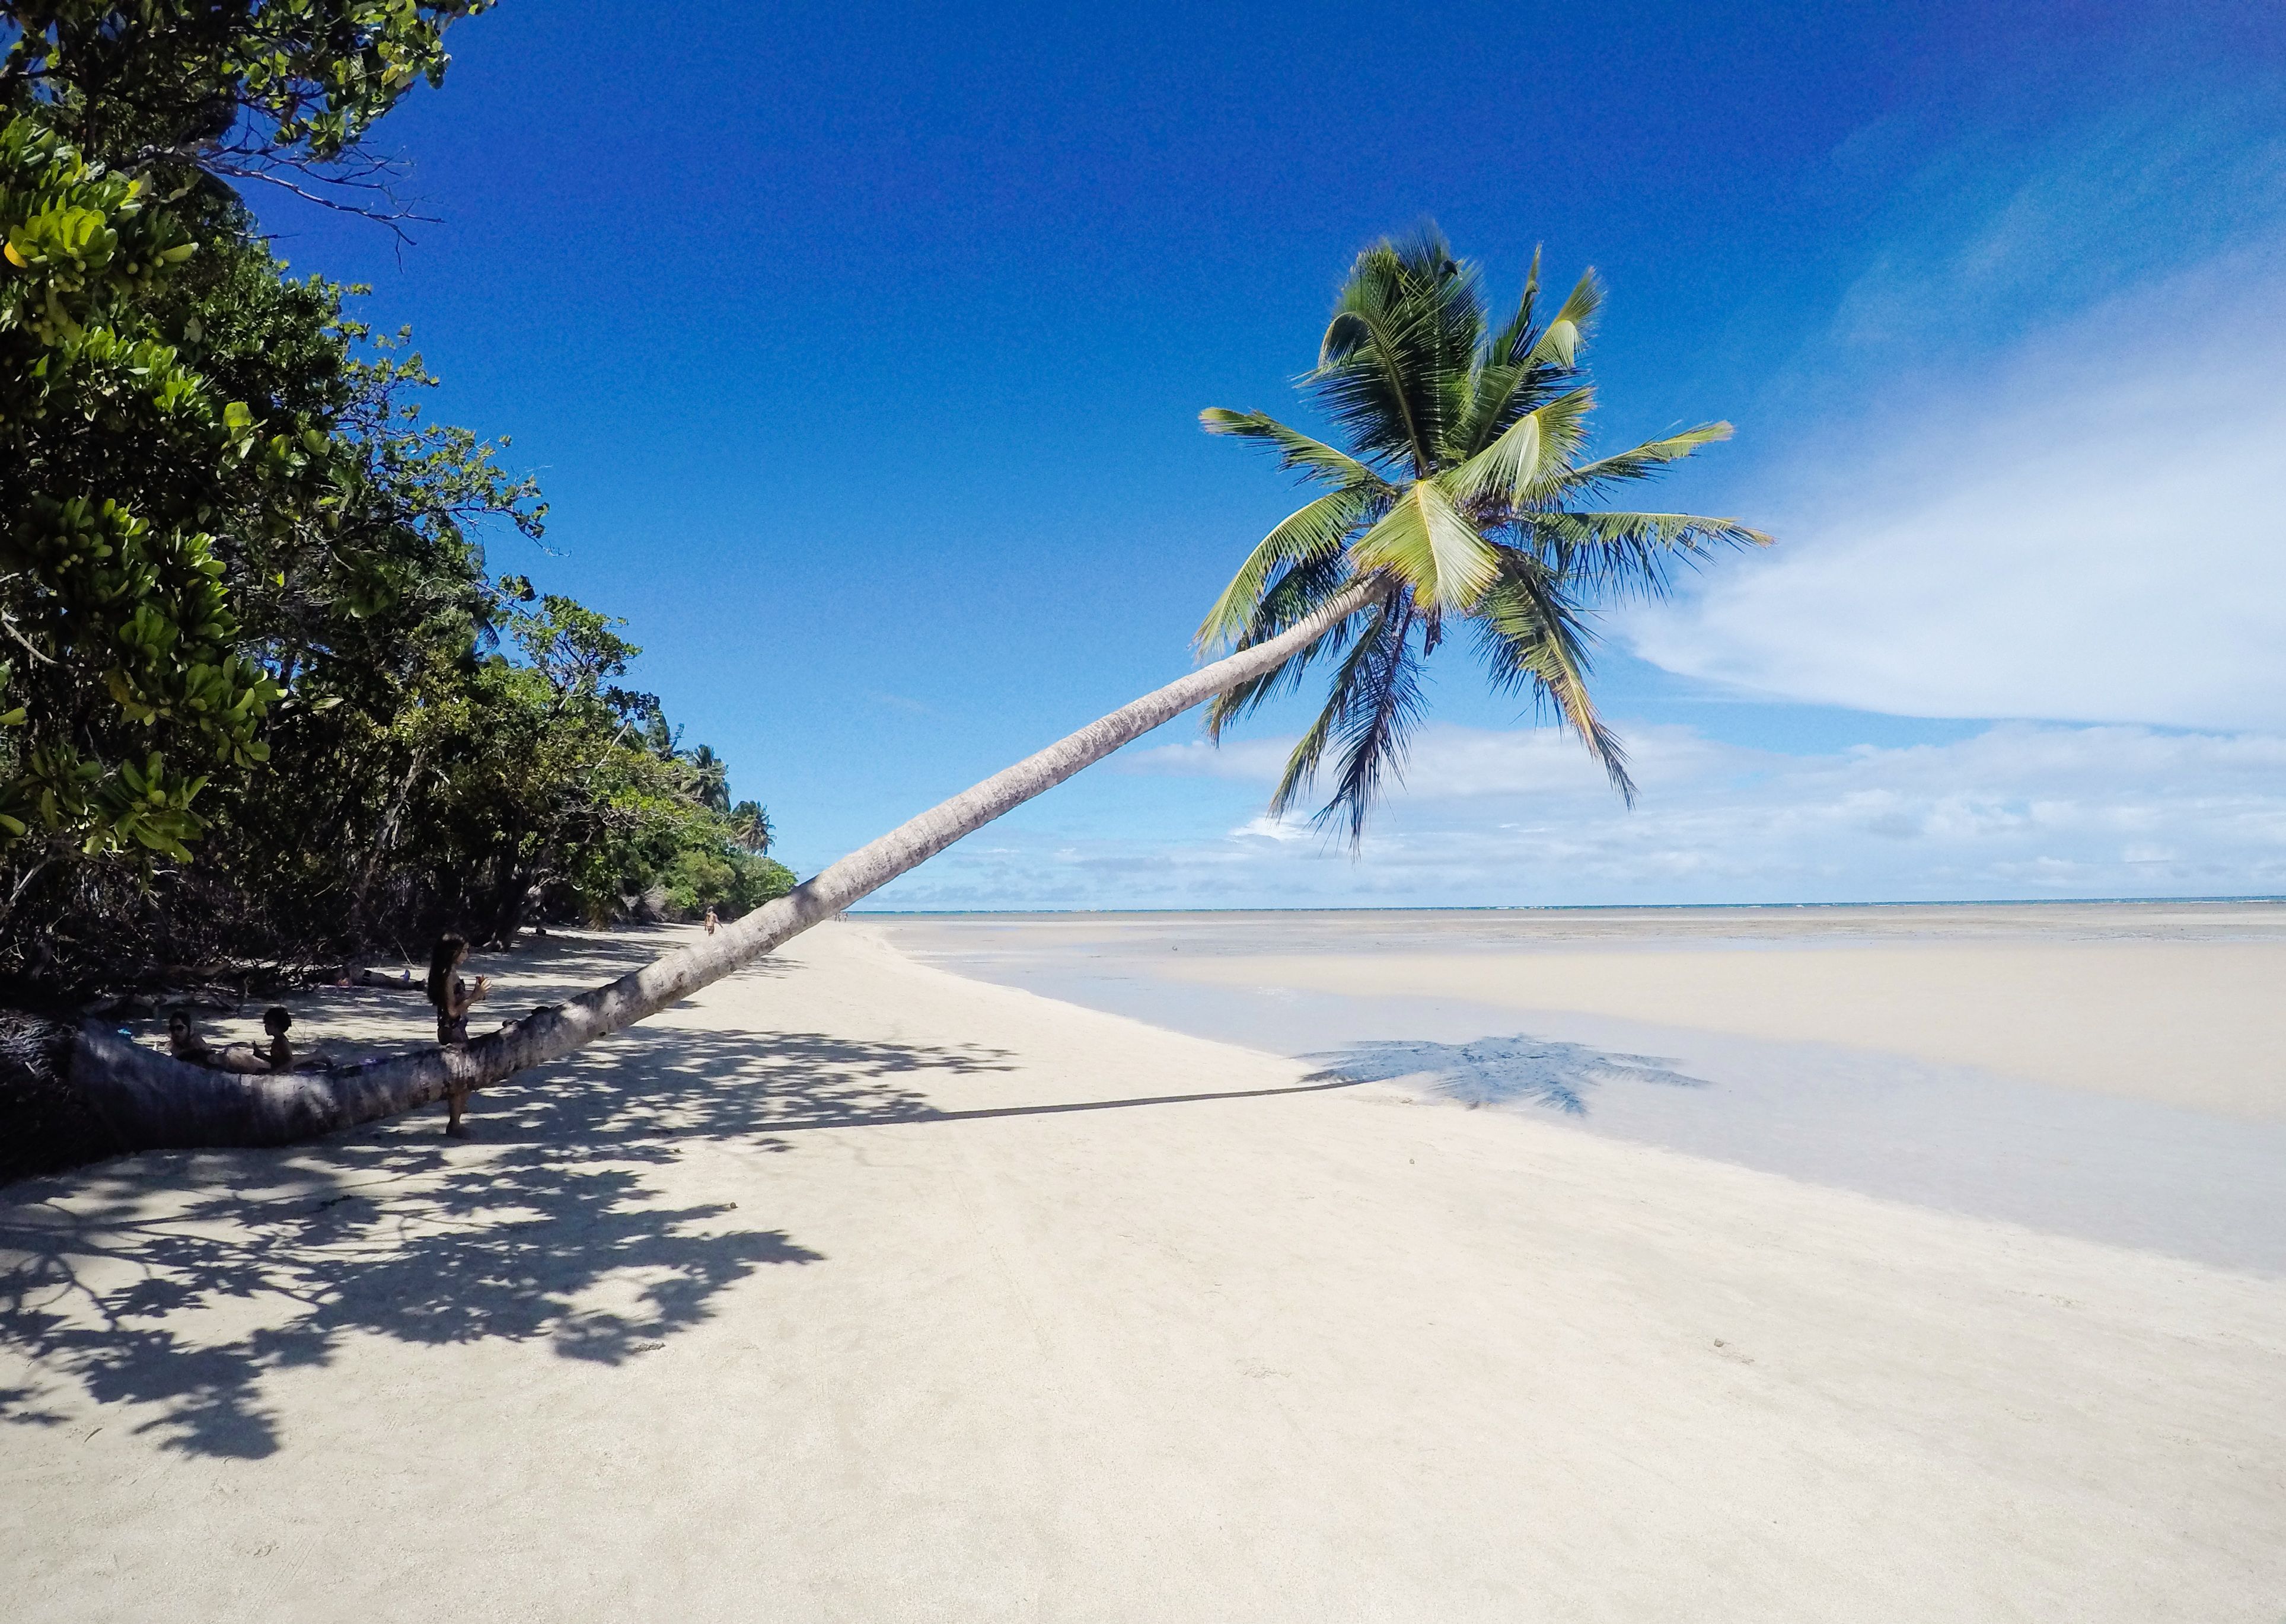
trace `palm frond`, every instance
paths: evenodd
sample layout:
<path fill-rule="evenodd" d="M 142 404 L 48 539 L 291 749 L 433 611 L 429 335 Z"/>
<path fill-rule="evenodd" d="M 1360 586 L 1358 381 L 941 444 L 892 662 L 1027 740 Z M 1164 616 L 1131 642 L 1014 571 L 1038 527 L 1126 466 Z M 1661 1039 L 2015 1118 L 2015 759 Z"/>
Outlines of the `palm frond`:
<path fill-rule="evenodd" d="M 1311 501 L 1280 523 L 1255 548 L 1218 598 L 1194 635 L 1194 644 L 1203 650 L 1244 636 L 1275 572 L 1300 562 L 1337 557 L 1352 532 L 1377 516 L 1387 488 L 1376 480 L 1376 489 L 1337 489 Z"/>
<path fill-rule="evenodd" d="M 1534 323 L 1540 279 L 1541 251 L 1536 245 L 1517 310 L 1504 327 L 1494 338 L 1487 351 L 1488 365 L 1514 368 L 1522 365 L 1530 352 L 1535 335 Z"/>
<path fill-rule="evenodd" d="M 1678 560 L 1693 564 L 1720 546 L 1770 546 L 1773 538 L 1730 519 L 1669 513 L 1557 511 L 1535 511 L 1518 521 L 1534 546 L 1566 581 L 1585 591 L 1622 598 L 1637 594 L 1655 598 L 1665 594 L 1668 568 Z"/>
<path fill-rule="evenodd" d="M 1593 390 L 1580 387 L 1517 417 L 1491 445 L 1451 471 L 1443 481 L 1459 501 L 1472 508 L 1481 506 L 1498 515 L 1527 505 L 1571 479 L 1571 459 L 1584 438 L 1587 414 L 1593 409 Z"/>
<path fill-rule="evenodd" d="M 1429 392 L 1406 373 L 1401 359 L 1408 336 L 1407 315 L 1374 310 L 1349 310 L 1336 314 L 1322 342 L 1320 367 L 1310 380 L 1323 408 L 1347 429 L 1360 447 L 1391 465 L 1407 465 L 1416 475 L 1432 465 L 1426 427 L 1434 409 Z"/>
<path fill-rule="evenodd" d="M 1589 634 L 1561 580 L 1539 560 L 1510 549 L 1502 552 L 1501 577 L 1471 612 L 1496 691 L 1530 690 L 1537 701 L 1551 705 L 1559 717 L 1586 745 L 1630 808 L 1636 794 L 1623 747 L 1601 720 L 1587 688 Z"/>
<path fill-rule="evenodd" d="M 1269 808 L 1272 816 L 1283 816 L 1314 782 L 1328 746 L 1338 738 L 1344 742 L 1340 777 L 1333 797 L 1312 818 L 1320 824 L 1346 816 L 1354 847 L 1385 776 L 1399 772 L 1407 739 L 1421 713 L 1417 662 L 1409 640 L 1415 616 L 1401 598 L 1378 605 L 1334 674 L 1323 707 L 1291 752 Z"/>
<path fill-rule="evenodd" d="M 1347 711 L 1362 668 L 1370 658 L 1373 648 L 1384 637 L 1396 609 L 1385 603 L 1375 608 L 1368 623 L 1334 671 L 1325 703 L 1289 756 L 1267 808 L 1272 818 L 1282 818 L 1297 799 L 1309 789 L 1320 765 L 1325 749 Z"/>
<path fill-rule="evenodd" d="M 1572 479 L 1576 485 L 1591 487 L 1604 483 L 1637 480 L 1653 477 L 1666 465 L 1686 458 L 1705 445 L 1728 440 L 1735 430 L 1727 421 L 1703 424 L 1673 436 L 1645 442 L 1629 450 L 1583 464 L 1572 470 Z"/>
<path fill-rule="evenodd" d="M 1312 819 L 1321 826 L 1337 820 L 1345 822 L 1352 852 L 1360 846 L 1364 826 L 1387 778 L 1399 778 L 1411 733 L 1418 726 L 1423 706 L 1419 683 L 1419 658 L 1410 640 L 1410 616 L 1401 611 L 1388 616 L 1372 633 L 1360 638 L 1353 680 L 1348 684 L 1337 729 L 1343 741 L 1342 761 L 1334 795 Z"/>
<path fill-rule="evenodd" d="M 1386 240 L 1360 254 L 1341 293 L 1321 343 L 1318 367 L 1305 382 L 1325 411 L 1344 426 L 1363 455 L 1385 464 L 1406 464 L 1417 477 L 1440 466 L 1451 431 L 1466 406 L 1470 376 L 1484 327 L 1475 271 L 1454 258 L 1442 238 L 1431 232 L 1405 246 Z"/>
<path fill-rule="evenodd" d="M 1595 318 L 1603 303 L 1603 289 L 1593 268 L 1585 272 L 1546 329 L 1534 343 L 1525 359 L 1534 365 L 1570 367 L 1576 364 L 1576 356 L 1591 332 Z"/>
<path fill-rule="evenodd" d="M 1494 579 L 1499 565 L 1494 551 L 1436 479 L 1423 479 L 1414 482 L 1351 549 L 1352 566 L 1360 573 L 1384 570 L 1406 584 L 1416 598 L 1438 609 L 1463 609 Z"/>
<path fill-rule="evenodd" d="M 1242 413 L 1221 408 L 1208 408 L 1200 414 L 1201 425 L 1207 432 L 1257 441 L 1275 451 L 1281 469 L 1302 469 L 1307 477 L 1326 480 L 1339 489 L 1386 487 L 1380 477 L 1360 461 L 1261 413 Z"/>
<path fill-rule="evenodd" d="M 1478 454 L 1518 417 L 1561 393 L 1573 383 L 1575 374 L 1571 367 L 1534 362 L 1530 359 L 1541 335 L 1535 326 L 1541 256 L 1536 248 L 1525 284 L 1516 311 L 1486 347 L 1472 374 L 1470 399 L 1454 439 L 1453 453 L 1457 461 Z"/>

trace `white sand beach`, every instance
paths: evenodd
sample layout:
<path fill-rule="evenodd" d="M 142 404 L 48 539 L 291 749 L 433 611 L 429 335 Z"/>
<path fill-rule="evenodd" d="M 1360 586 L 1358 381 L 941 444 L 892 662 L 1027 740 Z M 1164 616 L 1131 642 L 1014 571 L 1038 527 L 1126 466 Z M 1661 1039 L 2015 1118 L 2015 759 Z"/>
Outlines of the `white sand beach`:
<path fill-rule="evenodd" d="M 147 1155 L 0 1190 L 0 1518 L 11 1620 L 281 1619 L 2233 1620 L 2277 1624 L 2286 1589 L 2286 1277 L 2187 1242 L 2109 1243 L 2070 1218 L 2004 1221 L 1974 1202 L 1885 1196 L 1810 1156 L 1793 1177 L 1712 1140 L 1703 1155 L 1543 1108 L 1473 1109 L 1407 1077 L 1352 1084 L 1301 1061 L 958 975 L 896 950 L 897 928 L 831 925 L 663 1017 L 478 1100 L 475 1142 L 442 1139 L 441 1110 L 288 1152 Z M 1957 1004 L 1995 979 L 1884 947 L 1793 949 L 1792 1005 L 1684 965 L 1637 975 L 1623 1008 L 1596 1003 L 1613 966 L 1550 970 L 1557 1039 L 1588 1045 L 1596 1022 L 1654 1022 L 1714 1078 L 1664 1100 L 1800 1100 L 1746 1092 L 1749 1060 L 1807 1068 L 1856 1035 L 1865 1067 L 1976 1063 L 2043 1111 L 2054 1098 L 2164 1112 L 2195 1177 L 2195 1119 L 2253 1133 L 2277 1121 L 2276 1079 L 2239 1076 L 2274 1046 L 2274 941 L 2243 981 L 2200 942 L 2083 942 L 2085 974 L 2022 970 L 2052 1030 L 2120 1031 L 2123 988 L 2219 989 L 2197 1011 L 2213 1047 L 2164 1100 L 2117 1071 L 2027 1066 L 2003 1009 L 1916 1048 L 1832 989 Z M 501 1013 L 637 960 L 658 938 L 573 937 L 501 963 Z M 302 1001 L 311 1037 L 419 1030 L 402 994 L 346 990 Z M 1384 1033 L 1448 1039 L 1518 1027 L 1494 977 L 1468 985 L 1469 1024 Z M 1231 956 L 1198 987 L 1251 997 L 1269 982 Z"/>

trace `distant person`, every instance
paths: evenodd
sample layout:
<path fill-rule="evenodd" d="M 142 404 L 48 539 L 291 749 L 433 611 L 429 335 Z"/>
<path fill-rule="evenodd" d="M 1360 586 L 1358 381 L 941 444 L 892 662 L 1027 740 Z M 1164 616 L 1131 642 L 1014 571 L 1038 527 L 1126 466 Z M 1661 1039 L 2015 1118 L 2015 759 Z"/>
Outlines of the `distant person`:
<path fill-rule="evenodd" d="M 439 1045 L 447 1048 L 465 1046 L 468 1043 L 467 1015 L 473 1004 L 485 996 L 489 978 L 477 976 L 472 987 L 457 974 L 469 950 L 466 940 L 456 934 L 440 935 L 434 949 L 427 984 L 427 996 L 436 1009 Z M 453 1137 L 468 1137 L 462 1118 L 469 1092 L 466 1084 L 455 1084 L 448 1088 L 449 1119 L 445 1133 Z"/>
<path fill-rule="evenodd" d="M 706 933 L 710 935 L 714 934 L 718 927 L 718 917 L 714 909 L 711 907 L 706 912 L 704 923 Z"/>

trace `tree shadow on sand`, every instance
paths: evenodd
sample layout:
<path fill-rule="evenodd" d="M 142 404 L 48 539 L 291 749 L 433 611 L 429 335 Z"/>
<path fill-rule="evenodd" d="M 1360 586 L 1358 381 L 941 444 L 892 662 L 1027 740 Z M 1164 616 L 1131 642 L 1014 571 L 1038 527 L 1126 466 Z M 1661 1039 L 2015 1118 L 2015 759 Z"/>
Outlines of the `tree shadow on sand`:
<path fill-rule="evenodd" d="M 414 1343 L 545 1342 L 560 1356 L 619 1365 L 709 1317 L 717 1295 L 764 1266 L 822 1263 L 823 1256 L 729 1203 L 674 1204 L 646 1177 L 696 1140 L 784 1149 L 773 1129 L 927 1120 L 936 1115 L 907 1079 L 1008 1068 L 999 1052 L 857 1042 L 824 1036 L 640 1028 L 477 1100 L 475 1143 L 444 1141 L 433 1109 L 286 1152 L 177 1153 L 138 1157 L 12 1186 L 0 1196 L 0 1348 L 24 1357 L 43 1382 L 0 1388 L 0 1420 L 55 1426 L 84 1413 L 85 1401 L 147 1407 L 134 1424 L 170 1447 L 201 1455 L 260 1459 L 280 1447 L 280 1419 L 262 1391 L 269 1372 L 327 1364 L 358 1334 Z"/>
<path fill-rule="evenodd" d="M 1630 1081 L 1684 1087 L 1707 1087 L 1705 1080 L 1672 1071 L 1665 1059 L 1603 1051 L 1587 1045 L 1543 1040 L 1521 1034 L 1459 1044 L 1381 1041 L 1360 1042 L 1344 1050 L 1302 1056 L 1321 1066 L 1312 1077 L 1373 1083 L 1419 1076 L 1432 1094 L 1475 1108 L 1513 1103 L 1536 1103 L 1577 1116 L 1587 1114 L 1586 1093 L 1607 1081 Z"/>

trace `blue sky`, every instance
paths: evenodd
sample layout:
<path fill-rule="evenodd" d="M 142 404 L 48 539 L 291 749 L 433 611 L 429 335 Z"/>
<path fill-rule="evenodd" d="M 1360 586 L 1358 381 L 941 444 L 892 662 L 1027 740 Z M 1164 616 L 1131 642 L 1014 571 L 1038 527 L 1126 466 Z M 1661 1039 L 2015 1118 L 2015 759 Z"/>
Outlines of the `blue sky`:
<path fill-rule="evenodd" d="M 1187 666 L 1189 631 L 1247 547 L 1293 503 L 1282 476 L 1194 425 L 1210 404 L 1297 414 L 1291 390 L 1357 248 L 1433 217 L 1507 300 L 1538 244 L 1557 282 L 1593 264 L 1612 293 L 1593 359 L 1612 443 L 1722 416 L 1740 433 L 1667 484 L 1667 503 L 1746 516 L 1782 538 L 1772 555 L 1717 564 L 1668 606 L 1608 619 L 1600 690 L 1645 763 L 1644 804 L 1628 814 L 1593 786 L 1575 748 L 1481 694 L 1463 660 L 1439 664 L 1434 729 L 1360 859 L 1258 816 L 1292 714 L 1269 716 L 1218 756 L 1178 722 L 891 888 L 887 905 L 940 907 L 1693 902 L 2286 891 L 2286 22 L 2273 6 L 1563 7 L 934 8 L 507 3 L 454 31 L 447 85 L 415 95 L 382 128 L 430 225 L 403 250 L 379 228 L 256 197 L 296 268 L 372 283 L 371 319 L 414 325 L 448 418 L 513 441 L 554 503 L 548 555 L 505 538 L 493 561 L 626 618 L 646 650 L 637 675 L 772 808 L 786 859 L 803 872 Z"/>

